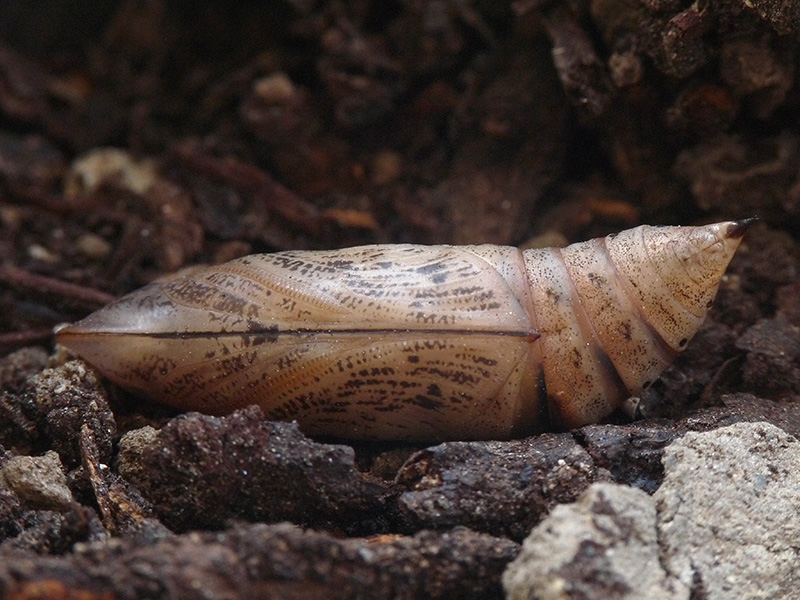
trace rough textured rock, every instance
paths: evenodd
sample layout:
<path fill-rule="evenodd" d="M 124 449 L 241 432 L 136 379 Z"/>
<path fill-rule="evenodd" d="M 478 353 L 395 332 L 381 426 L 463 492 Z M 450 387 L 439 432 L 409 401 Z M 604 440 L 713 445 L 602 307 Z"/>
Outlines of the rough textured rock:
<path fill-rule="evenodd" d="M 446 533 L 422 532 L 411 537 L 395 536 L 342 540 L 321 533 L 304 531 L 289 524 L 238 526 L 225 533 L 186 534 L 147 545 L 123 538 L 112 544 L 90 544 L 65 557 L 40 557 L 37 561 L 22 553 L 0 552 L 0 596 L 7 598 L 149 598 L 156 599 L 202 597 L 209 600 L 254 598 L 289 600 L 366 598 L 391 600 L 452 598 L 475 599 L 500 597 L 500 576 L 505 565 L 518 554 L 519 546 L 510 541 L 458 528 Z"/>
<path fill-rule="evenodd" d="M 795 540 L 800 536 L 800 496 L 800 441 L 767 422 L 735 424 L 703 433 L 689 432 L 663 450 L 664 481 L 653 497 L 627 486 L 599 483 L 591 485 L 575 504 L 557 506 L 524 542 L 523 550 L 504 575 L 503 582 L 509 598 L 547 600 L 589 598 L 661 599 L 696 598 L 723 600 L 738 598 L 787 598 L 796 596 L 796 569 L 800 556 Z"/>
<path fill-rule="evenodd" d="M 128 432 L 121 437 L 118 446 L 118 453 L 116 463 L 117 470 L 124 477 L 132 481 L 137 481 L 146 480 L 147 476 L 146 468 L 141 464 L 139 459 L 149 444 L 157 442 L 158 432 L 154 427 L 146 426 Z"/>
<path fill-rule="evenodd" d="M 510 564 L 503 576 L 503 584 L 509 600 L 549 600 L 586 598 L 660 600 L 689 598 L 689 587 L 670 579 L 660 563 L 657 535 L 655 507 L 650 497 L 640 490 L 615 484 L 597 483 L 589 487 L 575 504 L 557 506 L 525 541 L 520 556 Z"/>
<path fill-rule="evenodd" d="M 780 316 L 774 319 L 762 319 L 746 331 L 735 344 L 737 348 L 747 353 L 742 375 L 743 381 L 748 388 L 765 391 L 771 395 L 781 396 L 791 392 L 800 393 L 800 328 L 789 323 L 787 319 Z"/>
<path fill-rule="evenodd" d="M 717 421 L 717 427 L 733 424 L 738 421 L 744 421 L 753 422 L 764 421 L 782 429 L 787 433 L 796 437 L 800 436 L 800 403 L 797 396 L 794 401 L 776 402 L 756 397 L 751 394 L 740 393 L 722 396 L 723 409 L 711 409 L 723 418 Z"/>
<path fill-rule="evenodd" d="M 18 535 L 23 529 L 22 521 L 24 517 L 25 511 L 22 500 L 10 489 L 0 485 L 0 543 L 7 539 Z"/>
<path fill-rule="evenodd" d="M 658 511 L 659 540 L 662 546 L 663 562 L 670 574 L 692 588 L 697 596 L 717 600 L 740 598 L 789 598 L 797 595 L 797 567 L 800 557 L 796 540 L 800 538 L 800 497 L 797 492 L 800 487 L 800 441 L 767 423 L 740 423 L 705 433 L 689 433 L 668 447 L 664 455 L 665 480 L 654 496 Z"/>
<path fill-rule="evenodd" d="M 47 510 L 29 511 L 22 514 L 17 523 L 18 531 L 15 536 L 4 540 L 0 547 L 0 564 L 4 561 L 13 562 L 13 558 L 31 560 L 35 555 L 47 556 L 64 554 L 75 551 L 77 543 L 108 540 L 107 532 L 93 510 L 76 503 L 71 506 L 69 511 L 62 513 Z M 2 596 L 2 585 L 0 585 L 0 596 Z"/>
<path fill-rule="evenodd" d="M 0 358 L 0 389 L 9 393 L 15 393 L 24 388 L 26 380 L 41 371 L 47 366 L 48 354 L 42 347 L 26 347 Z"/>
<path fill-rule="evenodd" d="M 37 457 L 29 456 L 19 456 L 13 457 L 4 462 L 0 468 L 0 486 L 6 486 L 15 492 L 20 499 L 28 502 L 31 507 L 56 510 L 66 510 L 72 501 L 72 494 L 67 485 L 67 480 L 58 454 L 53 451 L 49 451 L 42 456 Z"/>
<path fill-rule="evenodd" d="M 83 425 L 87 425 L 93 432 L 101 461 L 108 463 L 112 454 L 112 441 L 116 433 L 116 422 L 108 404 L 104 390 L 91 368 L 81 361 L 70 361 L 59 367 L 44 370 L 32 376 L 18 389 L 12 382 L 8 393 L 0 393 L 0 418 L 4 418 L 3 425 L 6 432 L 0 434 L 0 440 L 25 453 L 45 443 L 56 451 L 67 468 L 73 468 L 81 462 L 79 433 Z"/>
<path fill-rule="evenodd" d="M 652 494 L 662 483 L 664 472 L 662 458 L 665 447 L 688 432 L 709 431 L 736 423 L 766 421 L 793 435 L 800 435 L 800 405 L 795 401 L 776 402 L 744 393 L 723 395 L 720 399 L 722 407 L 710 407 L 693 412 L 678 421 L 660 420 L 642 420 L 626 425 L 588 425 L 573 433 L 591 457 L 596 468 L 609 471 L 614 482 L 633 486 Z"/>
<path fill-rule="evenodd" d="M 521 540 L 556 504 L 573 501 L 587 486 L 599 477 L 590 455 L 567 434 L 546 434 L 541 436 L 508 442 L 450 442 L 421 451 L 410 458 L 398 474 L 397 483 L 409 488 L 398 500 L 400 512 L 406 528 L 413 531 L 423 528 L 443 528 L 462 525 L 497 535 L 505 535 Z"/>
<path fill-rule="evenodd" d="M 22 348 L 0 359 L 0 421 L 3 425 L 0 429 L 0 443 L 9 448 L 13 447 L 20 453 L 33 453 L 33 442 L 38 438 L 36 423 L 29 413 L 31 407 L 20 401 L 21 393 L 25 388 L 29 379 L 42 371 L 47 365 L 48 355 L 44 349 L 36 347 Z"/>
<path fill-rule="evenodd" d="M 62 366 L 52 369 L 47 369 L 32 379 L 36 402 L 42 412 L 42 426 L 46 435 L 54 441 L 54 446 L 65 463 L 78 462 L 80 457 L 78 434 L 82 425 L 87 424 L 94 433 L 101 459 L 105 462 L 110 462 L 112 451 L 112 441 L 116 433 L 116 424 L 108 404 L 105 393 L 93 370 L 87 368 L 83 361 L 70 361 Z"/>
<path fill-rule="evenodd" d="M 128 444 L 124 460 L 120 464 L 120 474 L 133 483 L 156 508 L 157 515 L 167 525 L 178 530 L 221 527 L 228 521 L 235 519 L 270 521 L 291 520 L 305 525 L 355 533 L 373 533 L 387 518 L 387 502 L 394 492 L 389 484 L 359 472 L 354 465 L 354 451 L 348 446 L 315 443 L 302 435 L 296 424 L 268 422 L 259 407 L 251 407 L 220 418 L 191 413 L 173 419 L 155 435 L 145 433 L 143 438 L 152 440 L 144 445 Z"/>
<path fill-rule="evenodd" d="M 616 483 L 622 483 L 639 488 L 648 493 L 653 493 L 661 483 L 663 476 L 661 458 L 664 448 L 683 432 L 683 424 L 670 422 L 641 421 L 630 425 L 588 425 L 575 432 L 577 437 L 592 459 L 596 467 L 606 469 Z"/>

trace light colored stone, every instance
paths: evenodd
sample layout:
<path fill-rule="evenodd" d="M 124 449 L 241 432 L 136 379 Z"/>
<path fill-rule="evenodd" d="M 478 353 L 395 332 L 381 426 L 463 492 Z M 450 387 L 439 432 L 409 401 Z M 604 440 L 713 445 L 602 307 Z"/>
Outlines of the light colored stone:
<path fill-rule="evenodd" d="M 101 236 L 91 233 L 85 233 L 76 240 L 75 245 L 80 252 L 85 256 L 89 258 L 99 260 L 108 257 L 113 249 L 112 245 Z"/>
<path fill-rule="evenodd" d="M 66 511 L 74 499 L 68 486 L 59 455 L 52 450 L 41 456 L 15 456 L 6 461 L 0 469 L 0 485 L 4 485 L 14 491 L 20 498 L 29 502 L 31 508 Z"/>
<path fill-rule="evenodd" d="M 794 598 L 800 595 L 800 442 L 780 429 L 765 423 L 742 423 L 703 433 L 689 433 L 669 446 L 664 454 L 665 479 L 653 498 L 657 503 L 659 536 L 664 564 L 670 573 L 684 583 L 702 591 L 708 600 Z"/>
<path fill-rule="evenodd" d="M 688 587 L 669 579 L 659 561 L 655 508 L 651 498 L 641 490 L 616 484 L 598 483 L 589 487 L 575 504 L 557 506 L 545 520 L 533 529 L 517 559 L 510 564 L 503 576 L 503 584 L 509 600 L 548 600 L 582 598 L 641 600 L 676 600 L 689 598 Z"/>
<path fill-rule="evenodd" d="M 74 160 L 64 181 L 64 195 L 69 199 L 93 193 L 103 185 L 112 182 L 139 195 L 145 195 L 154 184 L 157 177 L 157 169 L 154 161 L 147 159 L 137 159 L 131 154 L 123 149 L 106 147 L 108 148 L 94 148 Z"/>
<path fill-rule="evenodd" d="M 123 435 L 119 443 L 119 450 L 117 460 L 117 466 L 119 474 L 123 477 L 130 480 L 136 480 L 141 470 L 140 458 L 143 450 L 145 448 L 156 439 L 158 431 L 149 425 L 142 428 L 130 431 Z"/>
<path fill-rule="evenodd" d="M 256 80 L 253 84 L 253 92 L 259 99 L 269 104 L 279 105 L 288 103 L 296 93 L 296 89 L 292 81 L 286 73 L 280 72 L 276 72 Z"/>

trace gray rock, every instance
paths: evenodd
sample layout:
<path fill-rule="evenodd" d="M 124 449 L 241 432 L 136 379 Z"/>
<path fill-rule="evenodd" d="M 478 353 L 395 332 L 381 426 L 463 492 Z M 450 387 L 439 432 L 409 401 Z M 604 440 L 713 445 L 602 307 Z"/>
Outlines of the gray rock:
<path fill-rule="evenodd" d="M 49 451 L 42 456 L 37 457 L 29 456 L 16 456 L 7 460 L 0 469 L 0 485 L 10 488 L 21 498 L 29 502 L 31 507 L 35 508 L 67 511 L 73 499 L 64 474 L 61 461 L 59 455 L 53 451 Z"/>
<path fill-rule="evenodd" d="M 575 504 L 557 506 L 544 521 L 536 527 L 525 541 L 521 555 L 510 564 L 503 577 L 503 584 L 509 600 L 537 599 L 546 600 L 585 598 L 660 600 L 689 598 L 689 587 L 669 579 L 660 563 L 654 503 L 647 494 L 637 489 L 614 484 L 598 483 L 590 486 Z"/>
<path fill-rule="evenodd" d="M 797 597 L 800 527 L 800 442 L 780 429 L 765 423 L 741 423 L 703 433 L 688 433 L 667 448 L 664 455 L 665 477 L 662 485 L 653 497 L 657 504 L 659 537 L 663 563 L 671 575 L 693 588 L 697 596 L 714 600 L 753 598 L 763 599 Z"/>

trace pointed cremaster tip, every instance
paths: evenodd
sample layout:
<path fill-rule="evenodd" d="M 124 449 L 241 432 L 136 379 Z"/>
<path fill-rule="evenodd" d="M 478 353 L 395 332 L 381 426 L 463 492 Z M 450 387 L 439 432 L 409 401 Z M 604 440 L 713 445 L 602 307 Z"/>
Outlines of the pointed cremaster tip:
<path fill-rule="evenodd" d="M 733 222 L 729 227 L 725 235 L 729 238 L 741 238 L 746 232 L 752 224 L 759 220 L 757 216 L 748 218 Z"/>

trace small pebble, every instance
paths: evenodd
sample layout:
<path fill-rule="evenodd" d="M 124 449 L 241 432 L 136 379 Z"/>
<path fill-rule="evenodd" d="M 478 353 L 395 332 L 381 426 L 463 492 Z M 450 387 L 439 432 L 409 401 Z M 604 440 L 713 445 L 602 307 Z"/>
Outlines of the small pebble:
<path fill-rule="evenodd" d="M 98 260 L 106 258 L 110 255 L 112 248 L 110 243 L 100 236 L 91 233 L 87 233 L 82 235 L 77 239 L 76 244 L 77 249 L 84 255 L 89 258 Z"/>
<path fill-rule="evenodd" d="M 26 456 L 16 456 L 6 461 L 0 469 L 0 485 L 4 485 L 11 489 L 22 499 L 27 501 L 32 508 L 62 511 L 68 510 L 73 500 L 71 492 L 68 486 L 59 455 L 53 451 L 49 451 L 40 457 Z"/>
<path fill-rule="evenodd" d="M 50 250 L 39 244 L 30 244 L 27 249 L 27 253 L 30 258 L 44 262 L 51 263 L 57 262 L 57 258 Z"/>
<path fill-rule="evenodd" d="M 70 170 L 65 180 L 65 197 L 74 198 L 83 194 L 91 193 L 109 181 L 115 181 L 129 190 L 137 194 L 143 195 L 152 187 L 157 177 L 156 168 L 152 161 L 146 160 L 137 160 L 129 153 L 123 150 L 115 148 L 99 148 L 90 151 L 79 157 L 72 163 Z"/>
<path fill-rule="evenodd" d="M 295 93 L 295 86 L 289 77 L 284 72 L 278 72 L 262 78 L 254 82 L 253 87 L 254 94 L 261 100 L 270 104 L 284 104 L 290 101 Z"/>

